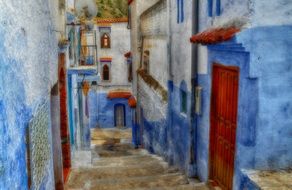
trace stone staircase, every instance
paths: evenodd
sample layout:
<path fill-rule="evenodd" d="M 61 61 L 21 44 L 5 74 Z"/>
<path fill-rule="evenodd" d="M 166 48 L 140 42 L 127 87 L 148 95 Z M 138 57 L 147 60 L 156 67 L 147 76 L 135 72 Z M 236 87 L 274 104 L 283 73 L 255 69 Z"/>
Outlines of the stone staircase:
<path fill-rule="evenodd" d="M 133 148 L 126 139 L 120 139 L 115 130 L 115 133 L 106 137 L 103 135 L 99 135 L 103 138 L 110 138 L 101 140 L 102 143 L 96 144 L 92 147 L 92 165 L 89 167 L 80 167 L 72 169 L 69 179 L 66 185 L 66 189 L 75 190 L 145 190 L 208 190 L 207 185 L 189 179 L 177 170 L 168 166 L 169 165 L 159 157 L 150 154 L 143 150 L 138 150 Z M 94 131 L 92 132 L 99 133 L 103 131 Z M 94 137 L 99 136 L 95 134 Z"/>

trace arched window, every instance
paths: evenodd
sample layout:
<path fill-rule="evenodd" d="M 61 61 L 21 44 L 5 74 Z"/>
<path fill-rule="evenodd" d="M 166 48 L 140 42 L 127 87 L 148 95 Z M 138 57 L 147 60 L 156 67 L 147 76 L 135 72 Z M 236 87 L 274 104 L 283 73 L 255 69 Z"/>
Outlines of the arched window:
<path fill-rule="evenodd" d="M 110 48 L 111 47 L 111 43 L 110 36 L 106 33 L 104 33 L 101 38 L 101 48 Z"/>
<path fill-rule="evenodd" d="M 149 69 L 150 59 L 150 54 L 149 50 L 145 50 L 144 52 L 143 59 L 143 68 L 146 73 L 149 73 Z"/>
<path fill-rule="evenodd" d="M 103 80 L 105 81 L 109 81 L 110 79 L 109 66 L 108 65 L 104 65 L 103 68 Z"/>

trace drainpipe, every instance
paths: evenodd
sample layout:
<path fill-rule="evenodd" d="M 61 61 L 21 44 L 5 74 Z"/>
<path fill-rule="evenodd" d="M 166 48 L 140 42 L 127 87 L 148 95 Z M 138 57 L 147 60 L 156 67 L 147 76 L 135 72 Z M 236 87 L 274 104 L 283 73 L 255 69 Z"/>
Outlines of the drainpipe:
<path fill-rule="evenodd" d="M 196 150 L 197 130 L 197 120 L 195 110 L 195 104 L 196 106 L 195 98 L 196 88 L 198 84 L 198 74 L 197 76 L 198 70 L 198 45 L 194 43 L 192 43 L 192 56 L 191 75 L 192 79 L 191 80 L 192 86 L 191 109 L 191 126 L 190 131 L 191 137 L 190 158 L 190 165 L 195 165 L 196 163 L 196 153 L 195 148 Z M 192 30 L 192 34 L 197 34 L 199 31 L 199 0 L 194 0 L 192 5 L 193 9 L 193 13 L 192 17 L 193 23 Z"/>

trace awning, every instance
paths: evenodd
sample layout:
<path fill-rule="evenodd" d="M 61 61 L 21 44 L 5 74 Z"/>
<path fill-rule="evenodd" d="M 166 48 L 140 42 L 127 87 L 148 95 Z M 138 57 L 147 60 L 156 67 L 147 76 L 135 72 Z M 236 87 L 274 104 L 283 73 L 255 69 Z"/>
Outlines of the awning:
<path fill-rule="evenodd" d="M 102 57 L 101 59 L 100 57 L 100 62 L 112 62 L 112 58 L 110 57 Z"/>
<path fill-rule="evenodd" d="M 128 104 L 130 108 L 136 108 L 137 103 L 136 99 L 132 94 L 131 92 L 127 91 L 110 91 L 107 96 L 107 98 L 112 100 L 113 99 L 128 99 Z"/>
<path fill-rule="evenodd" d="M 127 91 L 110 91 L 108 94 L 107 98 L 110 99 L 115 99 L 120 98 L 129 99 L 132 95 L 132 93 Z"/>
<path fill-rule="evenodd" d="M 206 45 L 210 44 L 214 44 L 230 40 L 232 38 L 241 30 L 235 27 L 230 27 L 228 28 L 220 28 L 210 29 L 192 36 L 189 40 L 193 43 L 200 43 Z"/>
<path fill-rule="evenodd" d="M 136 108 L 137 104 L 136 98 L 133 96 L 132 96 L 128 99 L 128 103 L 131 108 Z"/>

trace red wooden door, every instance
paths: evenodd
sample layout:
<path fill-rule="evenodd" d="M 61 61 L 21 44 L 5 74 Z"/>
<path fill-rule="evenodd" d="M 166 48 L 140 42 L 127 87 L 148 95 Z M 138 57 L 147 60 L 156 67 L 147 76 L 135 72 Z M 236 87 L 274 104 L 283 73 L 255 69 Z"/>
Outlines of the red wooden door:
<path fill-rule="evenodd" d="M 65 55 L 66 54 L 63 53 L 59 54 L 59 77 L 60 107 L 60 120 L 61 134 L 62 148 L 63 168 L 63 174 L 64 182 L 66 182 L 68 176 L 70 171 L 71 165 L 71 157 L 70 140 L 68 124 L 67 100 L 66 71 L 66 66 Z"/>
<path fill-rule="evenodd" d="M 238 98 L 239 68 L 235 67 L 225 66 L 218 64 L 214 64 L 213 67 L 212 90 L 211 101 L 211 121 L 210 156 L 210 179 L 220 186 L 222 189 L 231 190 L 233 185 L 234 164 L 235 154 L 236 133 L 237 123 Z"/>

